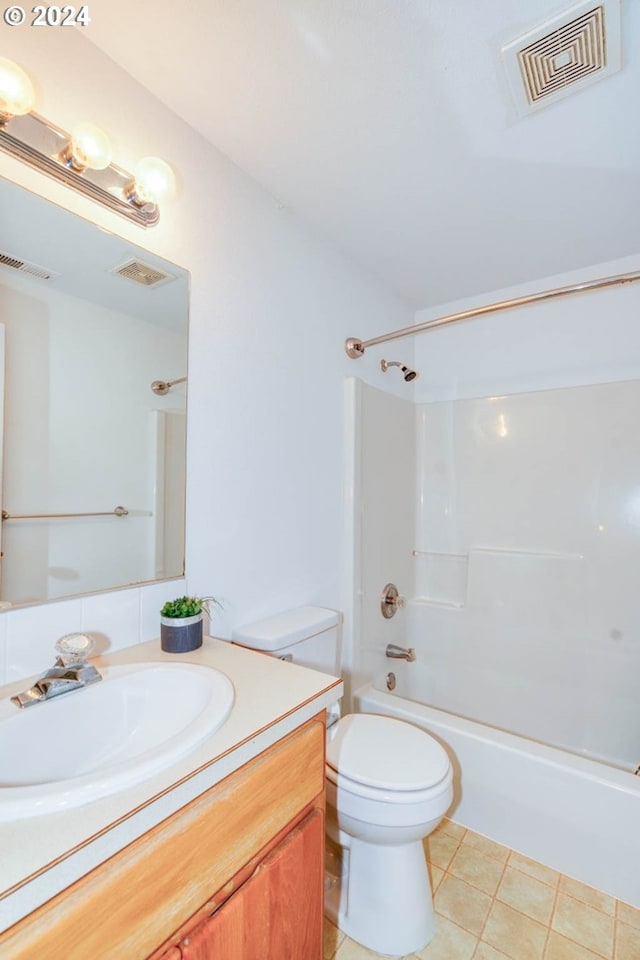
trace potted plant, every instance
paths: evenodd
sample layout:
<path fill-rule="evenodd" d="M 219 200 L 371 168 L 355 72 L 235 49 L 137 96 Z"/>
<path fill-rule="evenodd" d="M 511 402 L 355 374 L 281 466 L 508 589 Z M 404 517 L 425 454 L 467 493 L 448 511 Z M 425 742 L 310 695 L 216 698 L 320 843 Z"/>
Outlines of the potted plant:
<path fill-rule="evenodd" d="M 203 635 L 203 620 L 205 612 L 210 616 L 210 604 L 220 604 L 214 597 L 198 597 L 184 596 L 174 600 L 165 602 L 160 612 L 161 636 L 161 647 L 164 652 L 179 653 L 195 650 L 202 645 Z"/>

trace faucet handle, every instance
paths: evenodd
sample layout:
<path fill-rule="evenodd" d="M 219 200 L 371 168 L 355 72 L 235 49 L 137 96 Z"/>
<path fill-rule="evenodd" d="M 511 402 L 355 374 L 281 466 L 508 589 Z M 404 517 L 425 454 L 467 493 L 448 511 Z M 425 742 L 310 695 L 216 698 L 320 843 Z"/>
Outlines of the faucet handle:
<path fill-rule="evenodd" d="M 55 647 L 56 651 L 60 654 L 66 665 L 85 661 L 90 655 L 94 647 L 94 640 L 90 635 L 82 633 L 70 633 L 62 637 L 56 642 Z"/>
<path fill-rule="evenodd" d="M 384 587 L 380 602 L 380 607 L 382 614 L 385 619 L 389 619 L 393 617 L 399 609 L 405 607 L 405 598 L 401 596 L 395 584 L 391 583 L 387 583 Z"/>

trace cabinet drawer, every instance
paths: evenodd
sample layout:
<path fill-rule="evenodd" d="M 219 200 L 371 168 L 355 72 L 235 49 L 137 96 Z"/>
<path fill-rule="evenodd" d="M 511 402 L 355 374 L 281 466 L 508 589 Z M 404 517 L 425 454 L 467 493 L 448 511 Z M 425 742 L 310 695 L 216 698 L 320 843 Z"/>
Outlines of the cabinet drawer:
<path fill-rule="evenodd" d="M 199 909 L 203 902 L 226 883 L 277 834 L 324 790 L 324 724 L 316 717 L 177 812 L 0 936 L 0 955 L 8 960 L 45 956 L 51 960 L 86 960 L 91 957 L 143 960 Z"/>

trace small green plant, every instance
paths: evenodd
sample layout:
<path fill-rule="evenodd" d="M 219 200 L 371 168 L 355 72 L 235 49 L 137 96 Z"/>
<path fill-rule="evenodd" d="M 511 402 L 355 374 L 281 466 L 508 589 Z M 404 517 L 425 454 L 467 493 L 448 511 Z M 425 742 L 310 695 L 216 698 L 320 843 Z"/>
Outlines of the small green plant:
<path fill-rule="evenodd" d="M 195 616 L 199 614 L 204 610 L 210 617 L 211 613 L 210 604 L 220 606 L 219 600 L 213 597 L 196 597 L 184 596 L 165 603 L 160 612 L 161 616 L 172 618 L 185 618 Z"/>

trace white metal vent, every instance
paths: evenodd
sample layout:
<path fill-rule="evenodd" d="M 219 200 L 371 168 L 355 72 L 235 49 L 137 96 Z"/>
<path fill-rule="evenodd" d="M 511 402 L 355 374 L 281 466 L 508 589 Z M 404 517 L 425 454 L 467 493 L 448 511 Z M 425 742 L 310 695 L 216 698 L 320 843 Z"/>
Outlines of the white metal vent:
<path fill-rule="evenodd" d="M 112 269 L 111 272 L 131 281 L 148 288 L 155 287 L 159 285 L 176 279 L 174 275 L 162 271 L 156 267 L 136 259 L 132 259 Z"/>
<path fill-rule="evenodd" d="M 44 280 L 49 280 L 60 275 L 56 272 L 33 263 L 15 257 L 5 252 L 0 251 L 0 264 L 27 274 L 33 277 Z"/>
<path fill-rule="evenodd" d="M 568 95 L 620 69 L 620 15 L 619 0 L 604 0 L 599 4 L 594 4 L 593 0 L 582 1 L 502 47 L 502 53 L 510 85 L 519 113 L 523 115 Z"/>

